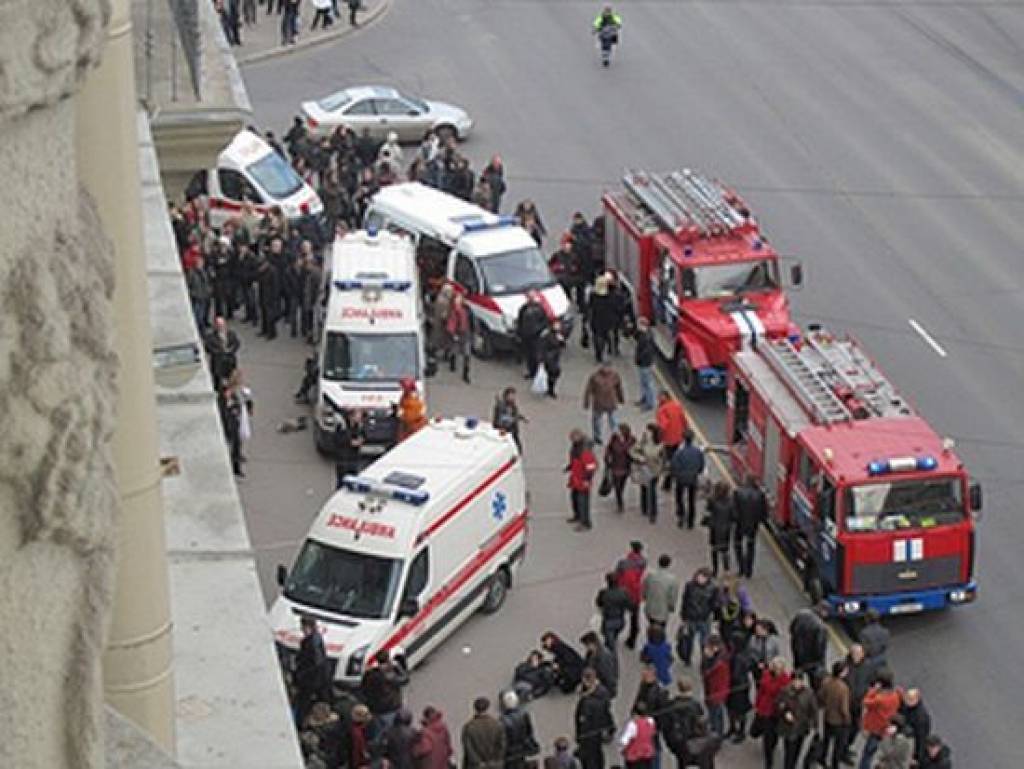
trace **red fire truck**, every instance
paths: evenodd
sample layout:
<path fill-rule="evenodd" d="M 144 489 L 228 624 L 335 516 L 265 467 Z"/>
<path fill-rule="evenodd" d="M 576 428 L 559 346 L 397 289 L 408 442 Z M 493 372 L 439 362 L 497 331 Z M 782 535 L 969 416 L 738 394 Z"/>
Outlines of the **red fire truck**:
<path fill-rule="evenodd" d="M 797 330 L 790 321 L 788 300 L 781 287 L 778 255 L 768 243 L 743 201 L 732 191 L 705 176 L 687 169 L 664 174 L 631 171 L 623 177 L 624 190 L 603 194 L 606 264 L 617 271 L 634 295 L 637 312 L 650 321 L 656 343 L 688 398 L 725 387 L 727 364 L 731 353 L 764 337 L 783 338 Z M 800 263 L 792 264 L 789 277 L 793 286 L 802 282 Z"/>
<path fill-rule="evenodd" d="M 766 340 L 733 356 L 726 399 L 729 452 L 734 469 L 741 475 L 753 474 L 761 481 L 769 499 L 769 526 L 802 574 L 812 600 L 826 599 L 837 616 L 855 616 L 872 607 L 884 614 L 907 614 L 973 602 L 977 589 L 973 576 L 975 545 L 974 513 L 981 509 L 981 489 L 970 477 L 949 439 L 944 440 L 919 416 L 853 339 L 835 337 L 820 326 L 811 326 L 800 341 Z"/>

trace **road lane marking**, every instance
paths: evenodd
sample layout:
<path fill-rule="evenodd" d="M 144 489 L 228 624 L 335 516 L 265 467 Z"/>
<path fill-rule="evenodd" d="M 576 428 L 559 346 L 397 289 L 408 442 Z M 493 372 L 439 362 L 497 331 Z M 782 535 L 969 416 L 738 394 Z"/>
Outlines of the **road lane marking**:
<path fill-rule="evenodd" d="M 908 321 L 909 324 L 914 330 L 940 357 L 947 358 L 947 353 L 944 349 L 928 332 L 923 326 L 911 317 Z"/>
<path fill-rule="evenodd" d="M 682 406 L 688 425 L 700 443 L 707 447 L 712 445 L 706 433 L 690 410 L 686 408 L 685 401 L 676 396 L 676 386 L 667 379 L 658 366 L 654 366 L 654 374 L 665 390 Z M 780 545 L 764 526 L 758 530 L 762 540 L 768 544 L 785 571 L 797 585 L 799 594 L 804 596 L 804 582 L 789 559 L 782 550 Z M 735 489 L 738 485 L 734 476 L 717 452 L 710 451 L 705 453 L 715 465 L 730 488 Z M 834 644 L 844 658 L 849 652 L 849 644 L 830 623 L 825 623 L 826 629 Z"/>

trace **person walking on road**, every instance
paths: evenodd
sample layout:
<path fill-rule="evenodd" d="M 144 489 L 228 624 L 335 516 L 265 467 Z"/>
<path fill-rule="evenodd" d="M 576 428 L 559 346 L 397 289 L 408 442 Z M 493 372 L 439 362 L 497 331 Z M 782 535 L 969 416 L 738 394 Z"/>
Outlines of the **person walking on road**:
<path fill-rule="evenodd" d="M 600 628 L 606 647 L 614 653 L 617 648 L 617 640 L 625 626 L 626 613 L 630 609 L 632 602 L 629 596 L 623 588 L 618 585 L 616 572 L 607 572 L 605 576 L 605 587 L 599 591 L 595 600 L 595 604 L 601 614 Z"/>
<path fill-rule="evenodd" d="M 633 715 L 624 728 L 619 738 L 619 748 L 627 769 L 652 769 L 655 761 L 656 744 L 658 737 L 654 718 L 649 715 L 645 703 L 637 702 L 633 709 Z"/>
<path fill-rule="evenodd" d="M 642 601 L 642 586 L 647 564 L 646 560 L 643 555 L 643 543 L 635 540 L 630 543 L 630 548 L 626 555 L 616 565 L 617 584 L 626 592 L 630 600 L 629 615 L 629 629 L 626 642 L 627 648 L 634 649 L 639 631 L 639 608 Z"/>
<path fill-rule="evenodd" d="M 499 155 L 494 154 L 487 166 L 481 171 L 480 178 L 486 181 L 488 185 L 490 194 L 489 209 L 494 213 L 498 213 L 500 209 L 501 200 L 507 189 L 504 174 L 504 167 L 502 159 Z"/>
<path fill-rule="evenodd" d="M 656 422 L 659 428 L 661 441 L 664 448 L 666 466 L 670 463 L 676 451 L 682 443 L 687 424 L 686 416 L 681 404 L 676 400 L 665 390 L 661 390 L 658 395 L 658 404 L 656 414 Z M 663 490 L 667 491 L 671 485 L 671 475 L 666 475 L 664 479 Z"/>
<path fill-rule="evenodd" d="M 752 578 L 758 529 L 761 524 L 767 521 L 768 507 L 766 495 L 760 487 L 756 476 L 748 473 L 743 484 L 733 492 L 733 503 L 735 515 L 735 530 L 733 534 L 733 544 L 739 573 L 741 577 Z"/>
<path fill-rule="evenodd" d="M 570 445 L 569 461 L 564 471 L 569 473 L 568 486 L 570 493 L 572 516 L 568 519 L 568 523 L 575 523 L 577 531 L 591 530 L 592 526 L 590 511 L 590 497 L 593 478 L 597 469 L 597 461 L 593 453 L 590 440 L 579 429 L 570 432 Z"/>
<path fill-rule="evenodd" d="M 473 701 L 473 716 L 463 727 L 461 737 L 463 749 L 463 769 L 503 769 L 506 749 L 506 733 L 502 725 L 489 713 L 490 701 L 485 697 L 479 697 Z"/>
<path fill-rule="evenodd" d="M 634 363 L 637 369 L 640 393 L 640 397 L 635 404 L 643 411 L 649 411 L 655 408 L 654 371 L 654 362 L 655 348 L 650 329 L 649 321 L 641 316 L 637 321 L 637 329 L 634 338 L 635 342 Z"/>
<path fill-rule="evenodd" d="M 680 611 L 682 623 L 678 635 L 678 655 L 685 666 L 690 666 L 695 638 L 702 648 L 711 632 L 711 621 L 717 606 L 718 589 L 712 579 L 710 571 L 705 566 L 696 570 L 692 579 L 685 584 Z"/>
<path fill-rule="evenodd" d="M 641 514 L 648 519 L 650 524 L 655 524 L 657 517 L 657 500 L 658 482 L 664 471 L 664 455 L 660 440 L 660 430 L 656 424 L 650 423 L 646 427 L 639 443 L 631 449 L 630 455 L 631 479 L 640 487 Z"/>
<path fill-rule="evenodd" d="M 642 662 L 652 665 L 656 672 L 658 682 L 663 686 L 668 686 L 672 679 L 672 649 L 667 640 L 665 630 L 657 625 L 650 625 L 647 630 L 647 640 L 641 650 L 640 657 Z"/>
<path fill-rule="evenodd" d="M 357 16 L 357 12 L 361 10 L 361 0 L 347 0 L 347 4 L 349 11 L 349 23 L 351 27 L 358 27 Z"/>
<path fill-rule="evenodd" d="M 605 471 L 610 479 L 616 502 L 617 512 L 622 513 L 624 509 L 624 495 L 625 487 L 630 475 L 631 453 L 636 441 L 628 424 L 619 424 L 618 430 L 612 434 L 604 454 Z"/>
<path fill-rule="evenodd" d="M 604 362 L 606 352 L 609 352 L 611 334 L 617 324 L 615 300 L 610 291 L 610 281 L 607 275 L 601 275 L 596 278 L 588 303 L 589 321 L 592 334 L 594 351 L 596 360 L 599 364 Z"/>
<path fill-rule="evenodd" d="M 526 301 L 519 310 L 516 321 L 516 331 L 522 350 L 526 366 L 525 378 L 532 380 L 536 374 L 541 357 L 540 352 L 540 342 L 541 336 L 549 324 L 549 319 L 540 300 L 540 293 L 535 290 L 529 290 L 527 294 Z"/>
<path fill-rule="evenodd" d="M 602 444 L 601 422 L 607 420 L 610 432 L 616 430 L 618 425 L 616 413 L 618 406 L 625 402 L 621 377 L 608 363 L 602 363 L 588 379 L 584 390 L 583 407 L 592 411 L 592 431 L 594 444 Z"/>
<path fill-rule="evenodd" d="M 710 554 L 712 566 L 712 575 L 717 578 L 719 573 L 719 561 L 727 573 L 730 569 L 729 556 L 729 545 L 735 517 L 733 505 L 728 486 L 724 481 L 717 481 L 712 488 L 711 494 L 706 504 L 706 515 L 702 522 L 708 529 Z"/>
<path fill-rule="evenodd" d="M 492 418 L 492 424 L 496 429 L 503 430 L 512 436 L 520 455 L 523 450 L 520 435 L 520 423 L 530 421 L 524 416 L 520 412 L 516 398 L 516 391 L 514 387 L 506 387 L 498 398 L 496 395 Z"/>
<path fill-rule="evenodd" d="M 555 387 L 561 373 L 561 366 L 560 359 L 562 350 L 565 346 L 565 340 L 562 334 L 557 320 L 552 320 L 542 333 L 539 340 L 540 362 L 543 366 L 547 377 L 547 396 L 553 399 L 557 398 Z"/>
<path fill-rule="evenodd" d="M 671 557 L 667 554 L 659 555 L 657 568 L 646 575 L 643 581 L 642 598 L 644 603 L 645 615 L 649 625 L 660 627 L 663 631 L 667 629 L 668 620 L 677 608 L 679 600 L 680 581 L 677 576 L 669 571 L 671 564 Z"/>
<path fill-rule="evenodd" d="M 575 709 L 575 728 L 577 747 L 577 754 L 583 769 L 604 769 L 603 741 L 606 734 L 614 729 L 614 721 L 611 710 L 609 693 L 599 682 L 596 672 L 590 667 L 583 670 L 581 694 Z"/>
<path fill-rule="evenodd" d="M 846 757 L 846 747 L 852 724 L 850 705 L 851 693 L 846 678 L 848 673 L 846 665 L 842 662 L 835 662 L 832 667 L 831 674 L 824 679 L 819 689 L 818 697 L 823 713 L 823 746 L 822 758 L 827 759 L 831 753 L 831 760 L 827 765 L 832 769 L 839 769 L 840 764 Z"/>
<path fill-rule="evenodd" d="M 694 529 L 697 488 L 699 479 L 705 468 L 705 458 L 703 450 L 694 444 L 694 433 L 688 427 L 683 434 L 683 443 L 671 457 L 670 469 L 675 488 L 675 495 L 677 524 L 679 528 Z"/>

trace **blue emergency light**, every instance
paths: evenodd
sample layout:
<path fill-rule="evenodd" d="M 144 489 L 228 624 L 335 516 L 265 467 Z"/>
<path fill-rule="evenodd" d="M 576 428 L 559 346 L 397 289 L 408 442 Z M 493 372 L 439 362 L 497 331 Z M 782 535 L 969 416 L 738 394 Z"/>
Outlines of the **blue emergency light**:
<path fill-rule="evenodd" d="M 374 281 L 360 280 L 337 280 L 333 281 L 333 285 L 337 290 L 344 291 L 348 291 L 368 289 L 376 289 L 386 291 L 404 292 L 411 288 L 411 281 L 405 280 L 392 280 Z"/>
<path fill-rule="evenodd" d="M 386 497 L 415 506 L 421 506 L 429 500 L 429 493 L 425 490 L 411 490 L 359 476 L 347 475 L 343 478 L 342 485 L 348 490 L 355 493 L 373 494 Z"/>
<path fill-rule="evenodd" d="M 869 475 L 876 476 L 902 472 L 918 471 L 931 471 L 937 469 L 939 463 L 935 457 L 927 455 L 916 457 L 897 457 L 880 460 L 876 460 L 869 462 L 866 468 Z"/>
<path fill-rule="evenodd" d="M 489 220 L 479 216 L 452 219 L 463 226 L 463 233 L 468 233 L 482 231 L 495 228 L 517 225 L 518 221 L 514 216 L 502 215 Z"/>

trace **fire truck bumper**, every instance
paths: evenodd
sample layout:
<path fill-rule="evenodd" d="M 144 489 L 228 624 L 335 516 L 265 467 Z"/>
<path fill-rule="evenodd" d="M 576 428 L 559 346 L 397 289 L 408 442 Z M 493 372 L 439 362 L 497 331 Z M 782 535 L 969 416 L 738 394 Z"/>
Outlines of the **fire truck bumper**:
<path fill-rule="evenodd" d="M 851 617 L 861 615 L 869 609 L 873 609 L 884 615 L 912 614 L 943 609 L 947 607 L 971 603 L 977 598 L 977 583 L 973 581 L 965 585 L 944 587 L 882 595 L 852 596 L 830 596 L 826 599 L 830 604 L 833 615 L 840 617 Z"/>
<path fill-rule="evenodd" d="M 698 381 L 701 389 L 706 391 L 724 389 L 726 385 L 727 379 L 726 369 L 722 367 L 709 366 L 697 370 Z"/>

